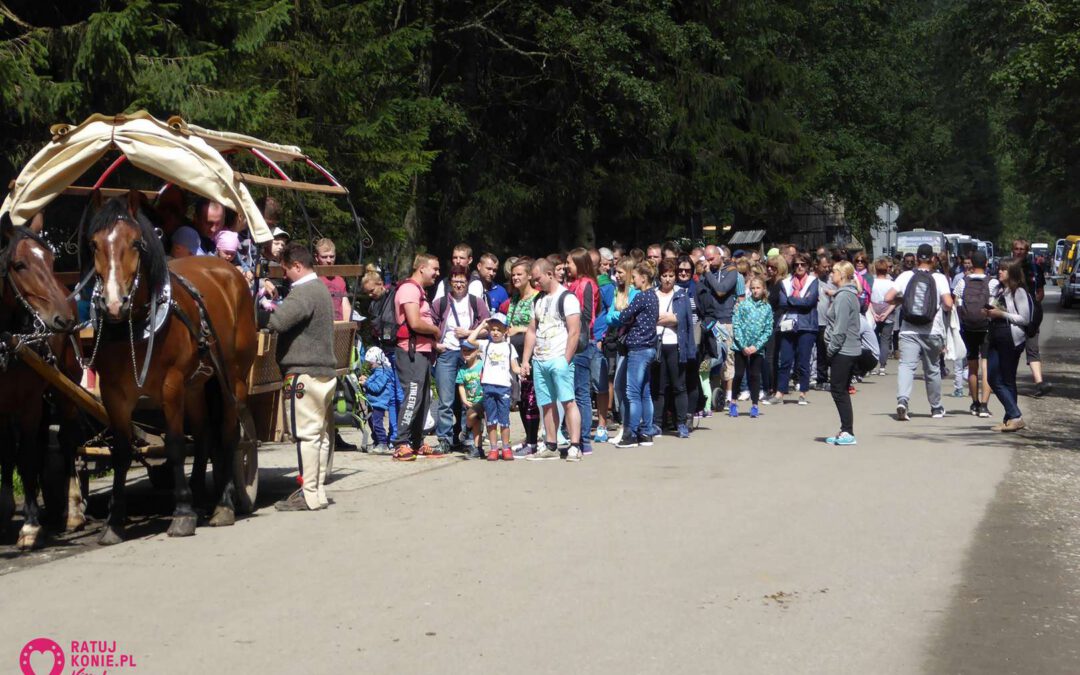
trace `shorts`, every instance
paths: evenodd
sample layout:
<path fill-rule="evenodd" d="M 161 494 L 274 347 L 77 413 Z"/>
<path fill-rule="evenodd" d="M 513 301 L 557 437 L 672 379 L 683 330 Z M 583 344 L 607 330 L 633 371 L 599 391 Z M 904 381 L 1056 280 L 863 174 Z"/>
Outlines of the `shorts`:
<path fill-rule="evenodd" d="M 467 412 L 471 412 L 477 414 L 480 418 L 484 418 L 485 411 L 483 402 L 483 398 L 481 400 L 470 405 Z"/>
<path fill-rule="evenodd" d="M 538 406 L 550 405 L 555 402 L 565 403 L 575 400 L 574 381 L 574 368 L 567 363 L 563 355 L 550 360 L 532 362 L 532 374 L 536 398 Z"/>
<path fill-rule="evenodd" d="M 602 353 L 605 359 L 607 368 L 607 376 L 609 382 L 613 381 L 616 370 L 617 361 L 619 354 L 613 338 L 611 340 L 605 339 L 603 343 Z"/>
<path fill-rule="evenodd" d="M 978 354 L 978 359 L 986 359 L 988 354 L 989 342 L 988 338 L 989 330 L 980 330 L 966 331 L 962 329 L 961 336 L 968 355 L 968 360 L 975 360 L 974 354 Z"/>
<path fill-rule="evenodd" d="M 491 427 L 497 425 L 504 428 L 510 428 L 510 387 L 495 385 L 483 384 L 483 408 L 487 426 Z"/>
<path fill-rule="evenodd" d="M 590 375 L 591 389 L 593 393 L 607 393 L 610 380 L 609 370 L 606 357 L 599 348 L 593 347 L 591 356 L 590 367 Z"/>
<path fill-rule="evenodd" d="M 1041 362 L 1039 342 L 1039 333 L 1037 333 L 1033 337 L 1026 338 L 1026 344 L 1025 348 L 1026 354 L 1026 360 L 1029 365 L 1034 362 Z"/>

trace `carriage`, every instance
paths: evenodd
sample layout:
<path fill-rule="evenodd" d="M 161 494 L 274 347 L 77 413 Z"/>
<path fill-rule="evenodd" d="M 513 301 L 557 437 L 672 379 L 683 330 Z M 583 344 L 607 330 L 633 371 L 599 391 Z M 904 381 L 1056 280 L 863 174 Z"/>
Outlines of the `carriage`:
<path fill-rule="evenodd" d="M 175 117 L 163 122 L 143 112 L 114 116 L 94 115 L 78 126 L 54 125 L 51 139 L 14 180 L 0 210 L 0 221 L 17 226 L 26 224 L 62 194 L 90 199 L 126 197 L 131 205 L 130 216 L 117 212 L 118 220 L 133 223 L 143 216 L 136 199 L 149 206 L 170 187 L 219 203 L 242 218 L 255 246 L 272 240 L 273 235 L 251 194 L 253 189 L 332 195 L 345 199 L 360 233 L 361 247 L 368 242 L 347 191 L 328 171 L 294 146 L 279 145 L 243 135 L 204 129 Z M 156 333 L 153 316 L 180 317 L 197 345 L 190 360 L 197 368 L 183 384 L 217 381 L 222 399 L 236 403 L 236 420 L 228 424 L 237 438 L 230 462 L 232 495 L 237 512 L 250 512 L 254 508 L 258 487 L 258 442 L 282 440 L 285 389 L 275 358 L 275 336 L 261 330 L 250 347 L 231 344 L 247 340 L 220 333 L 234 329 L 207 308 L 222 280 L 232 281 L 216 259 L 195 259 L 180 266 L 186 275 L 214 277 L 201 289 L 179 274 L 172 262 L 160 290 L 139 289 L 140 266 L 124 297 L 131 347 L 127 373 L 139 397 L 131 416 L 129 449 L 134 459 L 147 467 L 151 480 L 159 486 L 184 473 L 167 472 L 164 462 L 169 450 L 168 434 L 159 425 L 165 406 L 146 390 L 159 374 L 151 372 Z M 3 336 L 5 352 L 20 359 L 103 430 L 79 446 L 77 452 L 88 465 L 106 460 L 118 450 L 117 418 L 94 381 L 92 365 L 104 334 L 116 327 L 106 322 L 107 282 L 95 270 L 96 256 L 88 267 L 81 258 L 85 250 L 98 250 L 84 240 L 91 208 L 88 203 L 78 224 L 80 270 L 54 274 L 75 296 L 94 285 L 92 317 L 71 339 L 71 346 L 90 375 L 77 382 L 34 349 L 32 336 Z M 356 324 L 345 321 L 335 323 L 335 354 L 340 375 L 348 369 Z M 165 183 L 160 189 L 137 190 L 113 185 L 125 164 Z M 141 342 L 134 322 L 133 298 L 141 292 L 149 298 Z M 316 270 L 321 275 L 358 276 L 360 265 L 334 265 Z M 138 267 L 151 257 L 152 241 L 135 240 Z M 75 183 L 105 161 L 107 166 L 91 185 Z M 258 269 L 248 289 L 252 294 L 272 270 Z M 229 355 L 242 354 L 245 372 L 230 373 L 234 368 Z M 254 315 L 246 317 L 247 309 L 237 315 L 235 325 L 254 325 Z M 296 181 L 285 169 L 298 176 L 296 168 L 316 179 Z M 193 436 L 186 435 L 185 451 L 190 455 Z M 172 295 L 187 297 L 185 306 Z"/>

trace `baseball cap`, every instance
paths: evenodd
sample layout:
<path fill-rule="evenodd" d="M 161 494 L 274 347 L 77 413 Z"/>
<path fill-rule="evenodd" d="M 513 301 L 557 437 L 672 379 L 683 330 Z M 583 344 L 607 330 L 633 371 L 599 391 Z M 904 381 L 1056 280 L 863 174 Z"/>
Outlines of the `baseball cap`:
<path fill-rule="evenodd" d="M 288 240 L 292 238 L 291 237 L 288 232 L 279 227 L 275 226 L 272 230 L 272 235 L 274 239 L 283 238 Z"/>
<path fill-rule="evenodd" d="M 201 247 L 201 241 L 200 236 L 196 230 L 189 226 L 181 226 L 175 230 L 171 237 L 172 244 L 178 244 L 189 250 L 191 254 L 197 256 L 206 254 Z"/>
<path fill-rule="evenodd" d="M 775 247 L 774 247 L 770 249 L 769 249 L 766 255 L 766 257 L 770 257 L 779 256 L 780 254 L 779 248 Z"/>
<path fill-rule="evenodd" d="M 497 322 L 504 326 L 507 326 L 507 319 L 506 315 L 500 312 L 495 312 L 490 316 L 488 320 Z"/>
<path fill-rule="evenodd" d="M 932 245 L 924 243 L 919 245 L 917 251 L 917 258 L 921 260 L 930 260 L 933 258 L 934 252 Z"/>

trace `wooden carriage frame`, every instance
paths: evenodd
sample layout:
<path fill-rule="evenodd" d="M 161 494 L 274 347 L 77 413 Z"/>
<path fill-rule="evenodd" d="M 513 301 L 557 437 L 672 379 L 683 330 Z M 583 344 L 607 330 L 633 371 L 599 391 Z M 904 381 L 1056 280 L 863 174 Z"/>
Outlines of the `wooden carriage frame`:
<path fill-rule="evenodd" d="M 103 185 L 126 161 L 166 182 L 160 191 L 141 191 L 152 201 L 172 184 L 243 214 L 253 241 L 259 245 L 274 238 L 249 192 L 248 185 L 348 197 L 349 193 L 329 172 L 296 147 L 276 144 L 238 134 L 210 130 L 188 124 L 176 116 L 163 123 L 144 111 L 113 116 L 93 115 L 78 126 L 54 125 L 52 141 L 37 154 L 10 185 L 0 215 L 8 215 L 15 225 L 24 224 L 59 195 L 89 196 L 96 192 L 107 198 L 130 191 Z M 233 460 L 238 511 L 253 511 L 258 489 L 258 443 L 281 440 L 285 436 L 284 379 L 275 358 L 276 336 L 264 330 L 259 333 L 257 355 L 249 376 L 248 409 L 256 437 L 250 439 L 241 423 L 241 439 Z M 87 415 L 108 429 L 108 417 L 98 396 L 16 341 L 8 347 Z M 171 477 L 165 469 L 164 435 L 136 426 L 135 460 L 147 467 L 151 482 L 158 484 Z M 338 376 L 348 372 L 357 325 L 351 321 L 335 322 L 335 352 Z M 239 153 L 253 156 L 277 177 L 270 177 L 234 170 L 225 158 Z M 71 184 L 111 151 L 120 152 L 92 186 Z M 316 183 L 293 180 L 281 166 L 295 161 L 314 170 L 326 182 Z M 77 454 L 92 463 L 110 457 L 109 446 L 93 441 L 78 448 Z M 362 272 L 362 265 L 334 265 L 315 269 L 320 276 L 358 277 Z M 55 277 L 70 289 L 79 282 L 79 272 L 58 272 Z M 86 347 L 92 348 L 93 328 L 85 328 L 79 337 Z M 360 222 L 349 200 L 354 219 Z"/>

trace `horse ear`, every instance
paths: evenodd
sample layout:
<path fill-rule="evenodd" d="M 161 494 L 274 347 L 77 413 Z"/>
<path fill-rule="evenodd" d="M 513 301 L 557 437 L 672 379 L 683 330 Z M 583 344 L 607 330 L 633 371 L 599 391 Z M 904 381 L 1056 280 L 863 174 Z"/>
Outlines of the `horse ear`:
<path fill-rule="evenodd" d="M 9 212 L 5 212 L 0 218 L 0 241 L 5 243 L 10 240 L 14 232 L 14 225 Z"/>
<path fill-rule="evenodd" d="M 44 217 L 43 212 L 38 212 L 32 219 L 29 225 L 30 230 L 36 234 L 41 235 L 44 228 Z"/>
<path fill-rule="evenodd" d="M 127 198 L 129 214 L 134 218 L 137 217 L 140 211 L 146 202 L 145 197 L 140 190 L 129 190 Z"/>

